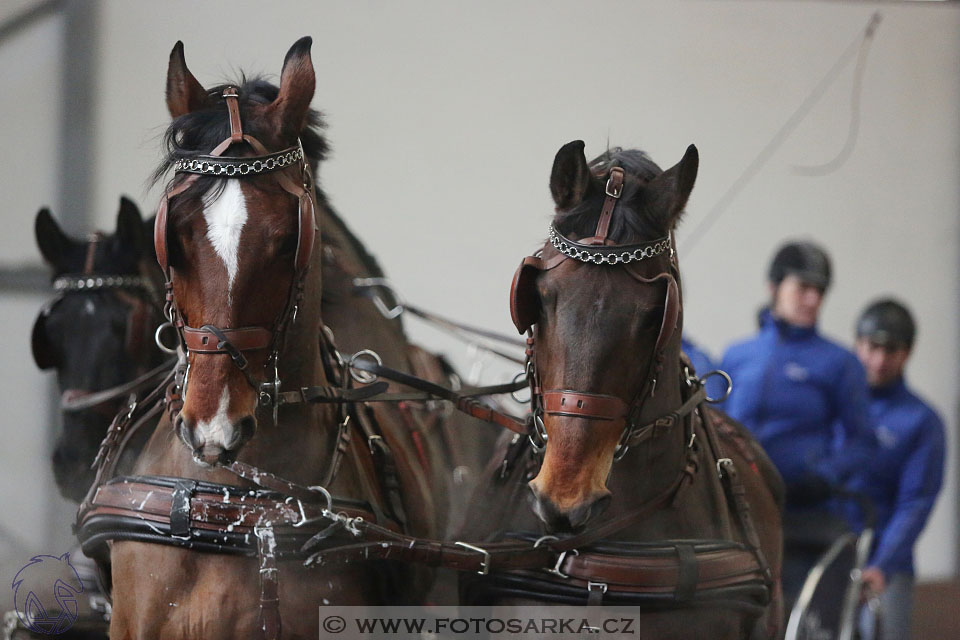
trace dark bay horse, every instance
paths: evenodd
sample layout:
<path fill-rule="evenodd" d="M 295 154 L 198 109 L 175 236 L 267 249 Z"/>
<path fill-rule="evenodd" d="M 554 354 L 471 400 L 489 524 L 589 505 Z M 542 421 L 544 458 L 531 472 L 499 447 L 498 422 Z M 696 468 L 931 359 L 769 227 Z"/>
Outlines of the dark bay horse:
<path fill-rule="evenodd" d="M 352 278 L 369 272 L 372 260 L 333 213 L 320 189 L 314 190 L 311 178 L 326 150 L 318 115 L 309 108 L 316 84 L 306 37 L 287 52 L 278 88 L 260 79 L 205 90 L 186 67 L 180 42 L 171 54 L 167 80 L 167 105 L 173 119 L 167 136 L 170 154 L 159 175 L 181 162 L 198 173 L 178 173 L 169 186 L 167 212 L 158 216 L 158 254 L 169 266 L 174 314 L 189 350 L 182 353 L 186 376 L 173 403 L 180 407 L 175 416 L 163 418 L 137 464 L 136 473 L 236 485 L 238 463 L 274 472 L 303 487 L 322 484 L 342 502 L 360 506 L 415 535 L 433 537 L 444 529 L 449 472 L 437 451 L 434 434 L 420 428 L 415 413 L 386 406 L 358 409 L 347 422 L 335 404 L 280 406 L 275 424 L 261 397 L 274 379 L 282 381 L 281 392 L 303 388 L 329 388 L 336 365 L 329 345 L 333 337 L 341 348 L 369 348 L 393 368 L 410 369 L 411 349 L 398 322 L 385 319 L 370 301 L 353 296 Z M 113 543 L 111 552 L 114 605 L 111 638 L 260 638 L 268 631 L 259 617 L 262 571 L 255 558 L 203 553 L 162 545 L 127 541 Z M 333 569 L 303 567 L 300 562 L 280 562 L 278 594 L 283 638 L 317 637 L 319 604 L 415 601 L 430 583 L 422 571 L 364 563 Z M 242 173 L 204 174 L 203 166 L 232 164 L 245 166 Z M 278 158 L 293 158 L 274 172 L 259 171 Z M 379 456 L 383 443 L 391 454 Z M 212 157 L 229 150 L 229 158 Z"/>
<path fill-rule="evenodd" d="M 43 307 L 33 327 L 31 339 L 35 363 L 42 369 L 55 369 L 61 394 L 62 426 L 52 457 L 53 471 L 59 489 L 66 498 L 80 502 L 94 478 L 91 464 L 112 418 L 137 390 L 126 385 L 162 365 L 165 357 L 155 344 L 153 333 L 162 320 L 162 282 L 146 226 L 135 203 L 122 196 L 114 234 L 94 234 L 83 240 L 72 238 L 62 230 L 48 209 L 39 210 L 35 222 L 35 236 L 41 254 L 50 269 L 56 297 Z"/>
<path fill-rule="evenodd" d="M 549 184 L 557 210 L 543 251 L 525 260 L 516 274 L 510 300 L 513 319 L 521 334 L 529 330 L 534 424 L 529 443 L 515 437 L 503 460 L 511 476 L 488 491 L 485 499 L 504 516 L 484 533 L 489 540 L 513 532 L 548 535 L 541 541 L 583 541 L 559 559 L 554 572 L 517 572 L 485 581 L 467 581 L 464 597 L 477 602 L 529 601 L 634 604 L 643 608 L 642 638 L 721 638 L 778 637 L 782 628 L 779 588 L 782 484 L 771 462 L 742 426 L 703 404 L 705 395 L 689 364 L 681 360 L 682 300 L 673 234 L 693 186 L 698 168 L 698 153 L 692 145 L 678 164 L 664 172 L 640 151 L 612 150 L 588 164 L 580 140 L 559 149 Z M 658 582 L 643 561 L 665 569 L 672 580 Z"/>

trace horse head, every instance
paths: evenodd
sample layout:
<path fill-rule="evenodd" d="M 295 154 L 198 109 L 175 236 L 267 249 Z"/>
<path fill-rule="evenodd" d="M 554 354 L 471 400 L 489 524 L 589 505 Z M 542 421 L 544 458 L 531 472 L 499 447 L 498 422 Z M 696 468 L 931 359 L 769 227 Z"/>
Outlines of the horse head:
<path fill-rule="evenodd" d="M 542 467 L 530 483 L 535 511 L 551 530 L 577 530 L 606 508 L 612 499 L 607 483 L 615 457 L 624 450 L 628 433 L 673 399 L 669 391 L 656 388 L 667 352 L 679 351 L 681 319 L 679 279 L 671 235 L 696 179 L 698 153 L 692 145 L 678 165 L 664 172 L 641 151 L 611 150 L 588 164 L 580 140 L 558 150 L 549 185 L 556 207 L 550 239 L 540 254 L 524 261 L 515 277 L 512 304 L 514 320 L 520 332 L 535 328 L 532 367 L 536 387 L 535 421 L 545 445 Z M 638 485 L 652 480 L 637 476 Z"/>
<path fill-rule="evenodd" d="M 173 119 L 166 136 L 169 155 L 157 175 L 175 170 L 159 210 L 155 238 L 161 266 L 167 274 L 172 320 L 178 330 L 188 366 L 181 410 L 175 419 L 175 429 L 200 463 L 230 462 L 255 432 L 262 385 L 276 381 L 280 354 L 292 324 L 313 338 L 291 357 L 306 361 L 313 354 L 319 329 L 319 269 L 312 269 L 310 281 L 305 278 L 310 264 L 316 223 L 314 216 L 315 198 L 311 168 L 325 153 L 318 114 L 309 109 L 316 82 L 310 55 L 311 38 L 303 38 L 293 45 L 285 57 L 279 88 L 259 78 L 205 90 L 186 67 L 182 43 L 177 43 L 170 56 L 166 92 L 168 109 Z"/>
<path fill-rule="evenodd" d="M 127 398 L 123 395 L 77 411 L 70 405 L 94 393 L 120 386 L 159 362 L 161 354 L 153 345 L 153 331 L 161 321 L 157 284 L 158 273 L 149 243 L 149 234 L 137 206 L 127 198 L 121 198 L 115 231 L 112 235 L 95 234 L 84 240 L 74 239 L 63 231 L 48 209 L 41 209 L 36 216 L 35 233 L 39 250 L 50 269 L 57 297 L 45 306 L 35 322 L 32 333 L 32 351 L 38 368 L 55 370 L 63 402 L 63 427 L 54 449 L 53 462 L 55 478 L 63 496 L 80 501 L 93 478 L 90 467 L 110 420 Z"/>

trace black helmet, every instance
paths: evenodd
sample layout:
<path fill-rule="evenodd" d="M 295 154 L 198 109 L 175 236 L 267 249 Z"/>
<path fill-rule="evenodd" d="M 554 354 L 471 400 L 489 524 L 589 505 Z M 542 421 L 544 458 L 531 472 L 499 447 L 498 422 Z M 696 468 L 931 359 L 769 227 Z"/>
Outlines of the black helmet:
<path fill-rule="evenodd" d="M 812 242 L 800 241 L 794 241 L 782 245 L 775 255 L 769 269 L 768 278 L 771 283 L 779 285 L 787 275 L 795 275 L 804 281 L 825 290 L 829 287 L 831 280 L 831 267 L 829 257 L 824 250 Z"/>
<path fill-rule="evenodd" d="M 893 299 L 881 299 L 870 304 L 861 314 L 857 322 L 856 329 L 857 338 L 866 338 L 875 343 L 888 346 L 912 348 L 916 333 L 916 327 L 912 316 L 906 306 Z"/>

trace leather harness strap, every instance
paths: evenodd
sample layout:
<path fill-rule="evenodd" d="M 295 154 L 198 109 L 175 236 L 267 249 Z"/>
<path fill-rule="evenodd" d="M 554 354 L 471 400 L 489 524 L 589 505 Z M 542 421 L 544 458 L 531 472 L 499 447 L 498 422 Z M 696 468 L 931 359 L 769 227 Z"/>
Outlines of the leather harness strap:
<path fill-rule="evenodd" d="M 624 170 L 620 167 L 613 167 L 610 172 L 606 185 L 605 192 L 606 196 L 602 208 L 595 234 L 591 240 L 597 244 L 603 245 L 606 243 L 613 212 L 617 202 L 622 194 L 624 181 Z"/>
<path fill-rule="evenodd" d="M 99 244 L 103 238 L 102 234 L 98 232 L 90 235 L 86 253 L 83 273 L 87 275 L 94 274 L 96 250 Z"/>
<path fill-rule="evenodd" d="M 183 333 L 185 345 L 191 352 L 208 353 L 225 352 L 227 343 L 241 351 L 248 351 L 265 349 L 269 347 L 273 335 L 269 330 L 262 327 L 247 327 L 236 329 L 226 329 L 215 331 L 206 327 L 200 328 L 184 327 Z"/>
<path fill-rule="evenodd" d="M 239 109 L 238 92 L 235 87 L 228 87 L 223 92 L 222 96 L 225 100 L 228 109 L 231 132 L 230 139 L 233 143 L 238 143 L 243 141 L 243 134 Z"/>
<path fill-rule="evenodd" d="M 544 412 L 548 415 L 564 416 L 621 423 L 625 423 L 630 407 L 626 402 L 615 396 L 567 390 L 554 390 L 543 392 Z"/>

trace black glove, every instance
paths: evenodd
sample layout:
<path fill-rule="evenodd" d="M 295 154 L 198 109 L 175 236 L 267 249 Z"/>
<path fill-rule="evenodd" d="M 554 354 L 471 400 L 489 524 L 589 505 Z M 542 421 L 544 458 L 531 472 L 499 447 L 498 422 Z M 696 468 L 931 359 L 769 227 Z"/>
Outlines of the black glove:
<path fill-rule="evenodd" d="M 814 506 L 829 500 L 833 494 L 833 488 L 830 482 L 822 476 L 810 472 L 797 481 L 787 486 L 787 500 L 790 505 L 805 507 Z"/>

